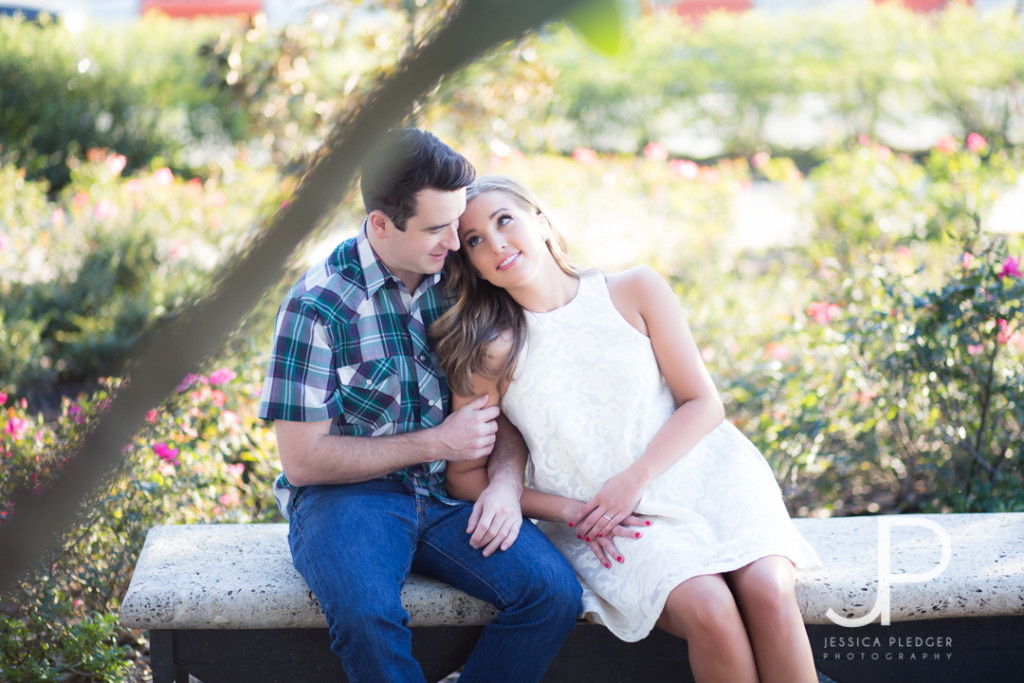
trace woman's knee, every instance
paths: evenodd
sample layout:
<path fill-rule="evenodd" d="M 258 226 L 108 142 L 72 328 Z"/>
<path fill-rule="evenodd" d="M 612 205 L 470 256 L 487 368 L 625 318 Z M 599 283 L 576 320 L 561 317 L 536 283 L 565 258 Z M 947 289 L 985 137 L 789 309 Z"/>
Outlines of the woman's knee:
<path fill-rule="evenodd" d="M 666 605 L 670 618 L 673 622 L 681 625 L 688 639 L 700 639 L 712 642 L 727 642 L 737 637 L 743 631 L 743 626 L 736 603 L 727 584 L 720 575 L 696 577 L 682 584 L 673 591 Z"/>
<path fill-rule="evenodd" d="M 787 558 L 772 556 L 757 561 L 730 576 L 730 584 L 742 609 L 746 611 L 754 610 L 762 614 L 784 614 L 797 608 L 795 593 L 795 577 L 792 565 Z"/>

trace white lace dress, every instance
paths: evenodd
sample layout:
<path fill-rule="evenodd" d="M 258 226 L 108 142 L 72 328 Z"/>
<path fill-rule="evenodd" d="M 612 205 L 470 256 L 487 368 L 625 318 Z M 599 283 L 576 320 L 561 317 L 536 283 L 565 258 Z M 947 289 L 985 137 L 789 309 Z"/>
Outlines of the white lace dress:
<path fill-rule="evenodd" d="M 572 563 L 584 587 L 583 604 L 587 617 L 608 627 L 620 640 L 639 641 L 651 631 L 672 589 L 691 577 L 735 570 L 769 554 L 787 556 L 800 570 L 820 566 L 816 553 L 792 525 L 773 474 L 757 448 L 726 420 L 648 487 L 636 511 L 653 519 L 640 540 L 616 539 L 625 562 L 606 569 L 566 524 L 542 522 L 541 528 Z M 649 441 L 676 408 L 670 390 L 661 375 L 649 339 L 630 325 L 614 308 L 603 273 L 591 272 L 583 276 L 576 297 L 562 308 L 543 314 L 528 313 L 529 338 L 501 405 L 506 415 L 521 431 L 532 453 L 529 474 L 531 487 L 583 501 L 594 497 L 605 481 L 642 455 Z"/>

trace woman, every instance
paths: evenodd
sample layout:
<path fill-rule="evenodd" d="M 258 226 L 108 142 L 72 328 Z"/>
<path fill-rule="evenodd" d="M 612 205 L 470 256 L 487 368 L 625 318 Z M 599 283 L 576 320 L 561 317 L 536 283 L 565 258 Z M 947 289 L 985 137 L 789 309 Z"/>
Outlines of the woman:
<path fill-rule="evenodd" d="M 774 477 L 760 452 L 724 418 L 723 407 L 670 286 L 650 268 L 639 267 L 606 277 L 598 272 L 579 273 L 566 262 L 565 245 L 531 193 L 513 178 L 483 176 L 467 189 L 467 208 L 459 222 L 460 251 L 448 259 L 446 278 L 456 304 L 433 328 L 438 354 L 453 390 L 453 410 L 486 393 L 520 431 L 530 449 L 529 486 L 522 496 L 523 516 L 534 518 L 574 566 L 584 585 L 584 612 L 625 641 L 640 640 L 656 626 L 688 640 L 691 668 L 698 681 L 817 681 L 812 655 L 794 592 L 794 566 L 816 567 L 819 558 L 791 524 Z M 486 484 L 485 462 L 448 464 L 448 484 L 451 494 L 473 499 Z M 641 540 L 635 524 L 645 524 Z"/>

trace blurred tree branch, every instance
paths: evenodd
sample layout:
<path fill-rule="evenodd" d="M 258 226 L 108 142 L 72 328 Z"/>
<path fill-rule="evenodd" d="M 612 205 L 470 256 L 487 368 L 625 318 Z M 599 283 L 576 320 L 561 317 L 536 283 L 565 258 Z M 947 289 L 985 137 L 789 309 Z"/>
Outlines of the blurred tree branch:
<path fill-rule="evenodd" d="M 609 0 L 466 0 L 366 99 L 362 107 L 336 124 L 331 135 L 288 203 L 271 218 L 262 238 L 224 274 L 216 291 L 170 327 L 145 336 L 123 363 L 130 371 L 130 382 L 116 394 L 104 419 L 83 440 L 77 454 L 50 486 L 38 494 L 26 489 L 13 493 L 14 514 L 0 529 L 0 586 L 5 588 L 20 574 L 30 569 L 59 538 L 60 532 L 72 523 L 83 501 L 120 462 L 121 452 L 141 426 L 147 409 L 159 404 L 183 377 L 216 350 L 279 277 L 294 248 L 332 212 L 380 134 L 401 123 L 415 101 L 434 86 L 441 77 L 462 67 L 487 50 L 507 40 L 514 39 L 584 2 L 583 13 L 591 7 L 614 24 L 616 17 L 608 17 Z M 586 34 L 592 27 L 580 26 Z"/>

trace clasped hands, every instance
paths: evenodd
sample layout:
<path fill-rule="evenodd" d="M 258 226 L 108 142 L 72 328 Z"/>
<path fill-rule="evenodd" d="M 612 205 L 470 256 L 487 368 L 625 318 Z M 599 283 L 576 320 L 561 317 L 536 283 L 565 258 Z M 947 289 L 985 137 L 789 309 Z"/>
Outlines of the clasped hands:
<path fill-rule="evenodd" d="M 589 501 L 567 501 L 562 516 L 565 523 L 576 531 L 578 539 L 587 544 L 603 566 L 610 569 L 613 561 L 622 563 L 626 560 L 615 544 L 614 538 L 640 539 L 643 534 L 641 530 L 651 522 L 632 512 L 642 497 L 643 485 L 626 471 L 608 480 L 596 496 Z M 522 524 L 522 517 L 517 488 L 509 484 L 491 482 L 480 496 L 474 505 L 467 529 L 472 547 L 482 550 L 483 556 L 489 556 L 497 550 L 507 550 L 516 540 Z"/>

